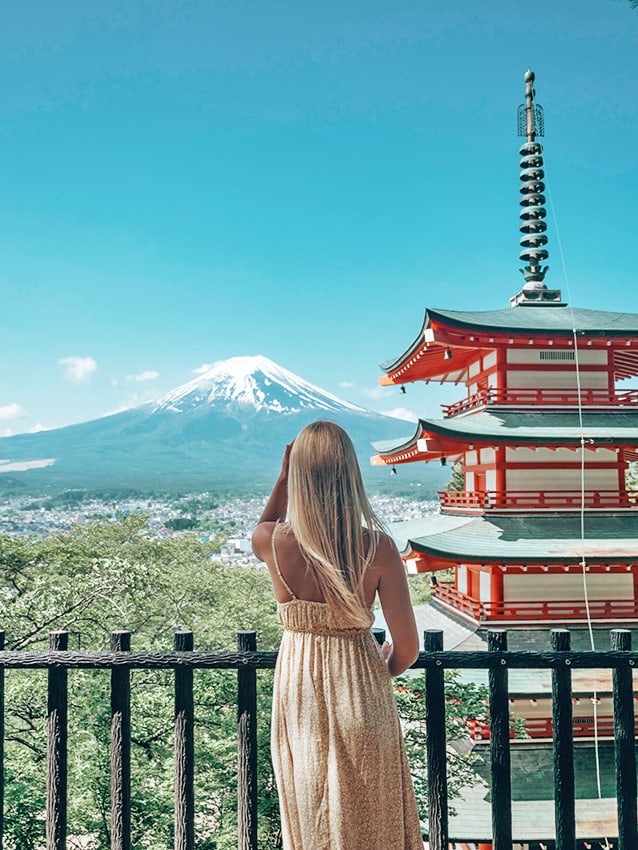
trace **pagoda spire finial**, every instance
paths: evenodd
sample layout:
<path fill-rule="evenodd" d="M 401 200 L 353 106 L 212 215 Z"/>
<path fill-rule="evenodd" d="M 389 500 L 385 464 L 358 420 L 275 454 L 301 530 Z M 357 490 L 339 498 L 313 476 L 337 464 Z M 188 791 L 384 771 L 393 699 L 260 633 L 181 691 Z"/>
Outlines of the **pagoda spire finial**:
<path fill-rule="evenodd" d="M 545 194 L 542 146 L 536 138 L 544 135 L 544 119 L 542 107 L 535 102 L 534 73 L 529 69 L 525 74 L 525 103 L 518 107 L 518 135 L 527 138 L 520 148 L 521 210 L 520 214 L 521 250 L 519 258 L 527 264 L 520 270 L 526 280 L 522 290 L 510 299 L 510 306 L 564 306 L 560 290 L 549 290 L 543 280 L 549 267 L 541 265 L 549 256 L 547 248 Z"/>
<path fill-rule="evenodd" d="M 520 241 L 522 249 L 519 257 L 528 264 L 521 271 L 525 279 L 524 290 L 545 290 L 544 278 L 549 266 L 542 267 L 541 263 L 548 258 L 546 228 L 545 191 L 542 150 L 542 145 L 536 139 L 544 134 L 544 120 L 542 107 L 535 102 L 535 92 L 534 88 L 535 74 L 529 69 L 525 75 L 525 103 L 518 108 L 518 128 L 519 136 L 526 136 L 526 141 L 520 148 L 521 211 L 520 215 L 521 221 L 520 230 L 523 235 Z"/>

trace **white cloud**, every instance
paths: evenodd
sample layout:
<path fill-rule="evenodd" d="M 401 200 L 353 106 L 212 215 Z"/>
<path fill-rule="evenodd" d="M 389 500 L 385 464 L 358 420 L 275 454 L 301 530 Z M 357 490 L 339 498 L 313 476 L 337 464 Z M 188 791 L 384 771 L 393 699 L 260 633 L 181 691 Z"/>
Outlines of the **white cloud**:
<path fill-rule="evenodd" d="M 29 429 L 29 433 L 39 433 L 39 432 L 51 430 L 51 426 L 46 426 L 41 423 L 36 423 L 33 427 Z"/>
<path fill-rule="evenodd" d="M 0 421 L 8 421 L 22 416 L 25 412 L 23 408 L 18 403 L 12 403 L 0 407 Z"/>
<path fill-rule="evenodd" d="M 389 393 L 387 388 L 379 387 L 374 388 L 367 388 L 363 390 L 363 395 L 368 398 L 375 399 L 383 398 L 387 398 Z"/>
<path fill-rule="evenodd" d="M 72 356 L 63 358 L 57 362 L 65 368 L 65 375 L 67 379 L 75 383 L 87 382 L 91 377 L 97 368 L 97 362 L 91 357 L 77 357 Z"/>
<path fill-rule="evenodd" d="M 418 421 L 419 417 L 416 413 L 406 408 L 400 407 L 389 410 L 382 411 L 385 415 L 415 423 Z"/>
<path fill-rule="evenodd" d="M 152 370 L 147 370 L 143 372 L 136 375 L 131 375 L 127 377 L 127 381 L 139 382 L 143 382 L 157 379 L 159 376 L 159 372 Z"/>
<path fill-rule="evenodd" d="M 354 382 L 343 380 L 345 381 L 342 381 L 338 382 L 338 387 L 339 386 L 344 389 L 348 389 L 353 387 L 355 386 Z"/>
<path fill-rule="evenodd" d="M 214 364 L 208 364 L 204 363 L 199 367 L 193 370 L 194 375 L 195 374 L 203 374 L 207 372 L 212 368 L 213 368 Z"/>

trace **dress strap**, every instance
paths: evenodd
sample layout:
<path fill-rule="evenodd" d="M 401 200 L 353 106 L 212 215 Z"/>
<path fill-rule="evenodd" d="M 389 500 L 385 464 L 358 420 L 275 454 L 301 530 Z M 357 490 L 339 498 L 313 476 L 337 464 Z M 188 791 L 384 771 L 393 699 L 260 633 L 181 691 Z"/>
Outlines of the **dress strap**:
<path fill-rule="evenodd" d="M 276 550 L 275 541 L 276 534 L 281 525 L 278 519 L 273 530 L 272 539 L 272 546 L 273 560 L 276 571 L 279 578 L 287 591 L 293 599 L 297 599 L 296 595 L 292 590 L 281 573 Z"/>

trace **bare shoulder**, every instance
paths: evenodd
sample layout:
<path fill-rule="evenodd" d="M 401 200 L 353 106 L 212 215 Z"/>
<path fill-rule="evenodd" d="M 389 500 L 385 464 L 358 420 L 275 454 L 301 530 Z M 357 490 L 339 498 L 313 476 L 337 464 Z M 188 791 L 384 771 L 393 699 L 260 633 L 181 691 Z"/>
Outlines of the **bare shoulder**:
<path fill-rule="evenodd" d="M 268 560 L 272 545 L 272 536 L 277 523 L 270 521 L 263 521 L 258 524 L 253 531 L 252 540 L 252 546 L 253 552 L 259 560 L 264 561 Z"/>
<path fill-rule="evenodd" d="M 383 532 L 379 532 L 378 536 L 377 545 L 374 561 L 374 565 L 378 568 L 382 569 L 387 568 L 392 569 L 398 567 L 402 567 L 402 561 L 396 544 L 393 538 L 389 535 Z"/>

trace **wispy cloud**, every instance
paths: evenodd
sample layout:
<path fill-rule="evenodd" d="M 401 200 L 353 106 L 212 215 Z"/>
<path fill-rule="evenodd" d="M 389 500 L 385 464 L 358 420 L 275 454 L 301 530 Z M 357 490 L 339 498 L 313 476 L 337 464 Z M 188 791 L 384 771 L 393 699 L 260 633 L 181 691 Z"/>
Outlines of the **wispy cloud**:
<path fill-rule="evenodd" d="M 97 363 L 93 357 L 77 357 L 71 356 L 62 358 L 58 362 L 65 370 L 65 377 L 69 380 L 75 383 L 79 383 L 88 382 L 93 374 L 97 369 Z"/>
<path fill-rule="evenodd" d="M 199 367 L 193 370 L 194 375 L 195 374 L 203 374 L 210 370 L 214 365 L 215 364 L 210 364 L 204 363 Z"/>
<path fill-rule="evenodd" d="M 144 382 L 154 380 L 159 377 L 159 372 L 152 370 L 148 370 L 136 375 L 131 375 L 126 378 L 127 381 L 140 382 Z"/>
<path fill-rule="evenodd" d="M 33 427 L 29 429 L 29 433 L 37 433 L 45 431 L 51 430 L 51 427 L 38 422 Z"/>
<path fill-rule="evenodd" d="M 343 380 L 345 381 L 342 381 L 338 382 L 338 387 L 339 386 L 344 389 L 347 389 L 352 388 L 355 386 L 354 382 Z"/>
<path fill-rule="evenodd" d="M 0 421 L 9 421 L 17 418 L 23 415 L 25 411 L 18 403 L 11 403 L 6 405 L 0 406 Z"/>
<path fill-rule="evenodd" d="M 387 388 L 385 388 L 378 386 L 380 387 L 365 388 L 362 392 L 365 397 L 372 399 L 387 398 L 388 394 Z"/>

